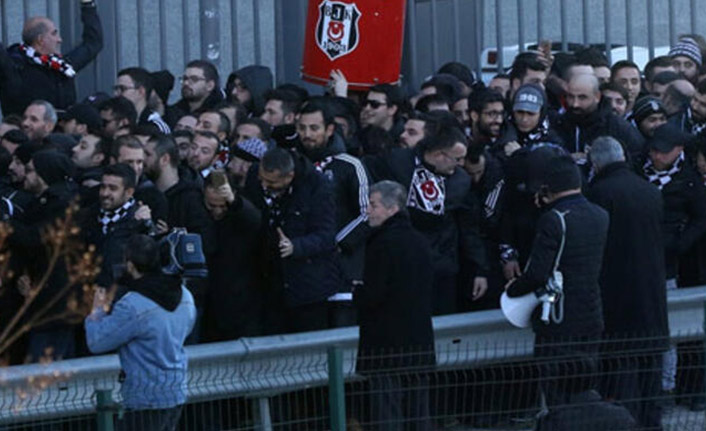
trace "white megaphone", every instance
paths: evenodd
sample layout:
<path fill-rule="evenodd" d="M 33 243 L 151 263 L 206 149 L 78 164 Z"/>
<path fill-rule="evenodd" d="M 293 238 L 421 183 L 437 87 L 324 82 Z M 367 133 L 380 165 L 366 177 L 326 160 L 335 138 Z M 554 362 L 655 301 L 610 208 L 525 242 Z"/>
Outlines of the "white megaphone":
<path fill-rule="evenodd" d="M 522 296 L 516 297 L 508 297 L 507 292 L 503 292 L 500 299 L 500 303 L 502 311 L 507 320 L 513 325 L 520 328 L 526 328 L 530 326 L 532 315 L 537 306 L 542 302 L 537 296 L 535 292 L 531 292 Z"/>

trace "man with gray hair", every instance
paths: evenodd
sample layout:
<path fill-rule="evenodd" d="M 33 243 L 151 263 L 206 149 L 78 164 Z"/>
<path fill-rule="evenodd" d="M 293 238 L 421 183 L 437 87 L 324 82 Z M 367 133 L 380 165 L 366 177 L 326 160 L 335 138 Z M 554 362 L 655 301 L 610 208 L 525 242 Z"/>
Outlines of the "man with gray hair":
<path fill-rule="evenodd" d="M 591 143 L 589 155 L 596 172 L 586 196 L 609 212 L 610 222 L 599 283 L 601 290 L 606 341 L 604 361 L 605 378 L 602 384 L 602 395 L 623 403 L 638 422 L 640 429 L 661 429 L 661 411 L 658 401 L 661 389 L 661 355 L 668 347 L 668 327 L 666 301 L 664 248 L 662 236 L 663 203 L 659 190 L 633 172 L 625 161 L 624 149 L 617 140 L 608 136 L 598 138 Z"/>
<path fill-rule="evenodd" d="M 364 284 L 354 289 L 354 301 L 358 309 L 360 330 L 357 369 L 359 373 L 369 376 L 371 389 L 370 404 L 371 422 L 383 429 L 394 429 L 403 422 L 413 430 L 432 430 L 429 411 L 428 377 L 416 372 L 411 380 L 404 377 L 403 369 L 430 367 L 435 364 L 434 341 L 432 326 L 432 294 L 433 276 L 431 255 L 426 238 L 413 228 L 407 209 L 407 191 L 401 184 L 391 181 L 381 181 L 370 187 L 369 204 L 367 208 L 368 222 L 373 229 L 365 249 Z"/>
<path fill-rule="evenodd" d="M 3 115 L 14 114 L 21 115 L 32 100 L 40 99 L 46 100 L 58 109 L 66 109 L 76 102 L 76 95 L 74 80 L 76 73 L 92 62 L 103 47 L 103 39 L 102 28 L 94 0 L 80 0 L 81 8 L 81 20 L 83 24 L 82 43 L 62 57 L 60 47 L 62 39 L 56 26 L 51 20 L 45 17 L 32 17 L 25 22 L 22 33 L 22 43 L 13 45 L 6 49 L 0 45 L 0 103 Z"/>
<path fill-rule="evenodd" d="M 23 130 L 30 140 L 39 142 L 53 131 L 58 119 L 56 111 L 50 102 L 43 100 L 36 100 L 31 102 L 29 106 L 25 109 L 21 125 Z"/>

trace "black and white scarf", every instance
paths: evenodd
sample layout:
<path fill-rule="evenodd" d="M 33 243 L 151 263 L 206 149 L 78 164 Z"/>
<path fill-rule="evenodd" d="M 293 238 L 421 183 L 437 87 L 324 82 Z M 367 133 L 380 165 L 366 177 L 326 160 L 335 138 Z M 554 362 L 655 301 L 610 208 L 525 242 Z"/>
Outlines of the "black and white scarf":
<path fill-rule="evenodd" d="M 292 187 L 290 186 L 284 193 L 276 194 L 263 187 L 263 198 L 268 210 L 269 215 L 268 222 L 271 228 L 283 227 L 284 223 L 283 216 L 283 202 L 284 196 L 292 193 Z"/>
<path fill-rule="evenodd" d="M 122 219 L 127 215 L 129 210 L 135 203 L 134 197 L 129 199 L 122 206 L 113 210 L 107 210 L 101 209 L 98 216 L 98 220 L 102 227 L 103 234 L 107 234 L 112 226 L 116 223 Z"/>
<path fill-rule="evenodd" d="M 58 72 L 69 78 L 73 78 L 76 74 L 76 72 L 71 64 L 70 64 L 60 56 L 55 54 L 40 54 L 32 47 L 24 44 L 20 44 L 20 50 L 30 59 L 37 64 Z"/>
<path fill-rule="evenodd" d="M 695 136 L 701 135 L 706 129 L 706 122 L 698 123 L 694 120 L 692 111 L 691 107 L 687 107 L 686 113 L 687 117 L 688 124 L 689 126 L 686 131 L 690 133 Z"/>
<path fill-rule="evenodd" d="M 663 171 L 658 171 L 654 166 L 651 159 L 648 159 L 643 168 L 649 182 L 657 186 L 661 190 L 672 181 L 672 177 L 680 171 L 685 161 L 684 151 L 682 151 L 673 165 L 669 170 Z"/>
<path fill-rule="evenodd" d="M 415 161 L 416 166 L 414 170 L 407 200 L 407 206 L 428 213 L 436 215 L 444 215 L 444 204 L 446 191 L 445 186 L 445 179 L 425 167 L 417 157 Z"/>
<path fill-rule="evenodd" d="M 537 127 L 528 133 L 522 143 L 524 145 L 529 145 L 534 144 L 540 142 L 544 142 L 547 135 L 548 135 L 550 126 L 548 117 L 546 115 L 543 120 L 540 121 Z"/>

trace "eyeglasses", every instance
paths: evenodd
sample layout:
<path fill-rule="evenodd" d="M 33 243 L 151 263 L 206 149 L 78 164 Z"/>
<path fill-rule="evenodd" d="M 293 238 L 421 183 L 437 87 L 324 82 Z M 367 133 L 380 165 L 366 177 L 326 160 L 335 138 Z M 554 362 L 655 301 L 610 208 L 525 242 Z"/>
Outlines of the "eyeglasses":
<path fill-rule="evenodd" d="M 387 103 L 374 100 L 367 99 L 362 103 L 362 107 L 370 106 L 371 108 L 376 109 L 382 106 L 386 106 L 388 104 Z"/>
<path fill-rule="evenodd" d="M 123 85 L 114 85 L 113 88 L 114 92 L 119 93 L 123 93 L 127 91 L 127 90 L 136 89 L 136 87 L 130 87 Z"/>
<path fill-rule="evenodd" d="M 190 84 L 195 84 L 201 81 L 205 81 L 207 79 L 203 77 L 193 76 L 182 76 L 178 78 L 182 83 L 187 82 L 192 83 Z"/>
<path fill-rule="evenodd" d="M 498 111 L 482 111 L 481 114 L 489 118 L 493 119 L 502 117 L 504 113 L 504 111 Z"/>

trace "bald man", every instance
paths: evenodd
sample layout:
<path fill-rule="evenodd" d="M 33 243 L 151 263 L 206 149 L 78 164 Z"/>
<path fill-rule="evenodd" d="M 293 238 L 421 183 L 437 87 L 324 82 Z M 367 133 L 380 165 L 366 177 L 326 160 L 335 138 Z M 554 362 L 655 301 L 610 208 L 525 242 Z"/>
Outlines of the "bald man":
<path fill-rule="evenodd" d="M 93 61 L 102 48 L 103 44 L 102 26 L 93 0 L 73 0 L 81 3 L 81 18 L 83 25 L 82 43 L 64 56 L 60 56 L 62 39 L 56 25 L 47 17 L 32 17 L 25 22 L 22 33 L 22 43 L 13 45 L 6 49 L 0 44 L 0 104 L 3 115 L 14 114 L 22 115 L 26 107 L 34 100 L 46 100 L 58 109 L 66 109 L 77 101 L 74 80 L 75 74 Z"/>
<path fill-rule="evenodd" d="M 601 93 L 599 89 L 599 82 L 594 74 L 574 74 L 568 83 L 565 97 L 566 103 L 566 112 L 558 119 L 557 131 L 563 139 L 565 146 L 579 165 L 587 165 L 588 161 L 586 155 L 589 143 L 601 136 L 610 136 L 625 144 L 629 154 L 633 157 L 642 157 L 644 144 L 644 140 L 638 131 L 623 119 L 613 114 L 609 106 L 604 106 L 600 103 L 601 99 Z"/>

